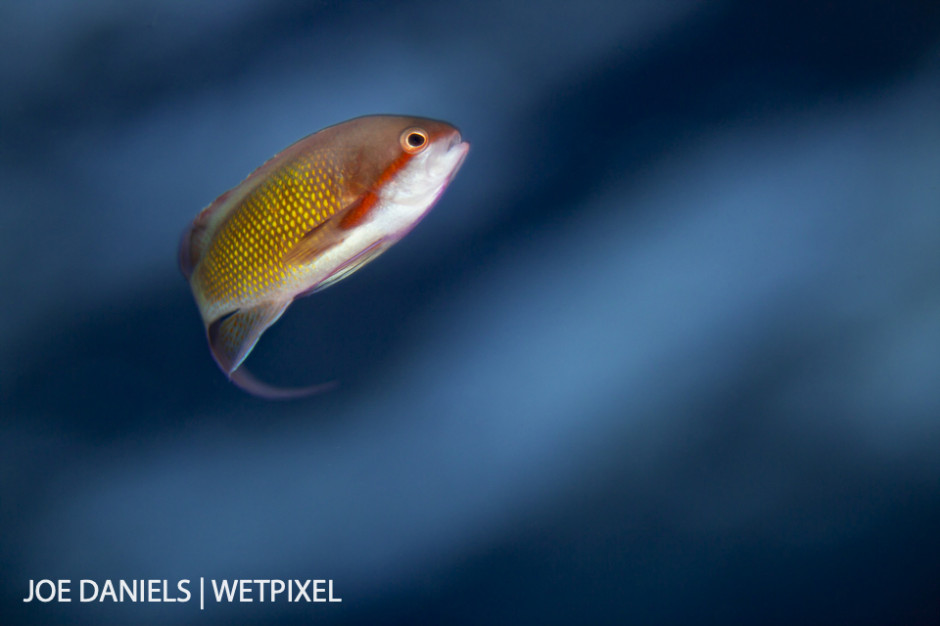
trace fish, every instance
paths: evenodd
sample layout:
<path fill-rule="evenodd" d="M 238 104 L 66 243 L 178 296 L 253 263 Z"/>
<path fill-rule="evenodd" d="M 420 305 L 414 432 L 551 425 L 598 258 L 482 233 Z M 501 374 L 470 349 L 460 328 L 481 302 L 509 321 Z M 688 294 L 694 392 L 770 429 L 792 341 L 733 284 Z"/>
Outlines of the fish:
<path fill-rule="evenodd" d="M 237 386 L 254 395 L 270 399 L 298 398 L 328 389 L 332 383 L 296 388 L 275 387 L 257 379 L 242 365 L 266 329 L 276 322 L 295 299 L 323 290 L 359 270 L 405 236 L 427 215 L 462 165 L 470 147 L 455 126 L 441 121 L 411 116 L 373 115 L 350 119 L 304 137 L 269 159 L 239 183 L 203 209 L 183 232 L 179 246 L 179 267 L 188 281 L 203 322 L 211 353 L 220 370 Z"/>

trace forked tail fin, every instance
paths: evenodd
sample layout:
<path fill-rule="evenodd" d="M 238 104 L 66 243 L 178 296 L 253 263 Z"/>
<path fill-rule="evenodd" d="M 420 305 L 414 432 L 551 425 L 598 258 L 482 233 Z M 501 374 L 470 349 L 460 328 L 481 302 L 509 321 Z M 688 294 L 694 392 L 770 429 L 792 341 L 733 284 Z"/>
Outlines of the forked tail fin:
<path fill-rule="evenodd" d="M 292 387 L 284 388 L 272 386 L 257 379 L 243 367 L 242 363 L 254 347 L 262 333 L 279 318 L 290 302 L 290 299 L 263 304 L 244 309 L 239 309 L 212 322 L 206 329 L 212 354 L 219 366 L 238 387 L 254 395 L 268 399 L 288 399 L 308 396 L 325 391 L 336 386 L 336 382 L 331 382 L 304 387 Z"/>
<path fill-rule="evenodd" d="M 338 383 L 334 381 L 305 387 L 276 387 L 260 381 L 242 366 L 230 373 L 230 380 L 240 388 L 256 396 L 272 400 L 284 400 L 304 397 L 327 391 L 336 387 Z"/>

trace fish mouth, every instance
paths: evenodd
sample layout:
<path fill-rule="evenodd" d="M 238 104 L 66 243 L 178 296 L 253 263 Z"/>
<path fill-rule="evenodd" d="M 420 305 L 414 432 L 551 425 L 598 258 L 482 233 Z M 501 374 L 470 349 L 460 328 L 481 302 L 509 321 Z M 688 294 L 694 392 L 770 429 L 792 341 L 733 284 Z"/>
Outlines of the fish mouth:
<path fill-rule="evenodd" d="M 457 151 L 459 154 L 459 160 L 455 163 L 454 171 L 460 168 L 469 151 L 470 146 L 469 142 L 461 141 L 458 135 L 456 142 L 452 142 L 451 146 L 449 147 L 448 152 L 453 151 Z"/>
<path fill-rule="evenodd" d="M 461 150 L 466 153 L 470 146 L 469 142 L 463 141 L 460 131 L 455 131 L 451 136 L 448 143 L 447 150 L 449 151 L 454 149 Z"/>
<path fill-rule="evenodd" d="M 448 185 L 462 165 L 468 153 L 470 144 L 462 139 L 460 132 L 455 130 L 439 138 L 421 157 L 422 164 L 417 167 L 424 172 L 425 181 L 433 182 L 438 194 Z"/>
<path fill-rule="evenodd" d="M 459 131 L 455 131 L 448 142 L 445 152 L 449 159 L 453 159 L 452 169 L 448 178 L 448 181 L 455 175 L 462 165 L 469 151 L 470 143 L 463 140 Z"/>

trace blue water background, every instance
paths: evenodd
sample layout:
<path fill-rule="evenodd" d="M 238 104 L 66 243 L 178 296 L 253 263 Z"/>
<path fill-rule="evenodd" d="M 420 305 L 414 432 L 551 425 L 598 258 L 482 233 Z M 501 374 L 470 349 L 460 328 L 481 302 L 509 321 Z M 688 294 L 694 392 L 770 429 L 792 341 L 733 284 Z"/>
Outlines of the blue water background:
<path fill-rule="evenodd" d="M 0 617 L 3 624 L 431 624 L 940 624 L 940 4 L 933 1 L 498 2 L 85 1 L 5 4 L 0 11 L 0 412 Z M 304 401 L 271 403 L 251 398 L 227 383 L 210 358 L 196 308 L 175 263 L 178 234 L 200 209 L 279 149 L 318 128 L 367 113 L 406 113 L 445 119 L 459 126 L 473 147 L 459 175 L 434 211 L 407 239 L 351 279 L 296 304 L 263 338 L 249 362 L 260 378 L 291 385 L 338 379 L 338 390 Z M 29 578 L 201 578 L 333 578 L 343 604 L 163 605 L 23 604 Z"/>

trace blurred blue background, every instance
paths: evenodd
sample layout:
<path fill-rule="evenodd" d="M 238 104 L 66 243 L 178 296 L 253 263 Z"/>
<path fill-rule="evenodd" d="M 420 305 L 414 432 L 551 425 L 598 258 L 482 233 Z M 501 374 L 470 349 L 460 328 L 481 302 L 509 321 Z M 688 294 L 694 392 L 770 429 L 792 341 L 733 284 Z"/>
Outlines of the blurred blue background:
<path fill-rule="evenodd" d="M 0 7 L 0 260 L 0 567 L 2 623 L 143 624 L 501 624 L 833 624 L 940 623 L 940 2 L 918 1 L 371 2 L 58 0 Z M 473 145 L 468 160 L 439 205 L 407 239 L 353 278 L 296 304 L 263 338 L 248 363 L 261 378 L 284 385 L 339 379 L 338 390 L 303 401 L 271 403 L 251 398 L 226 382 L 210 357 L 196 307 L 175 263 L 178 235 L 200 209 L 281 148 L 318 128 L 367 113 L 408 113 L 450 120 Z M 200 578 L 333 578 L 343 604 L 140 605 L 23 604 L 29 578 Z"/>

